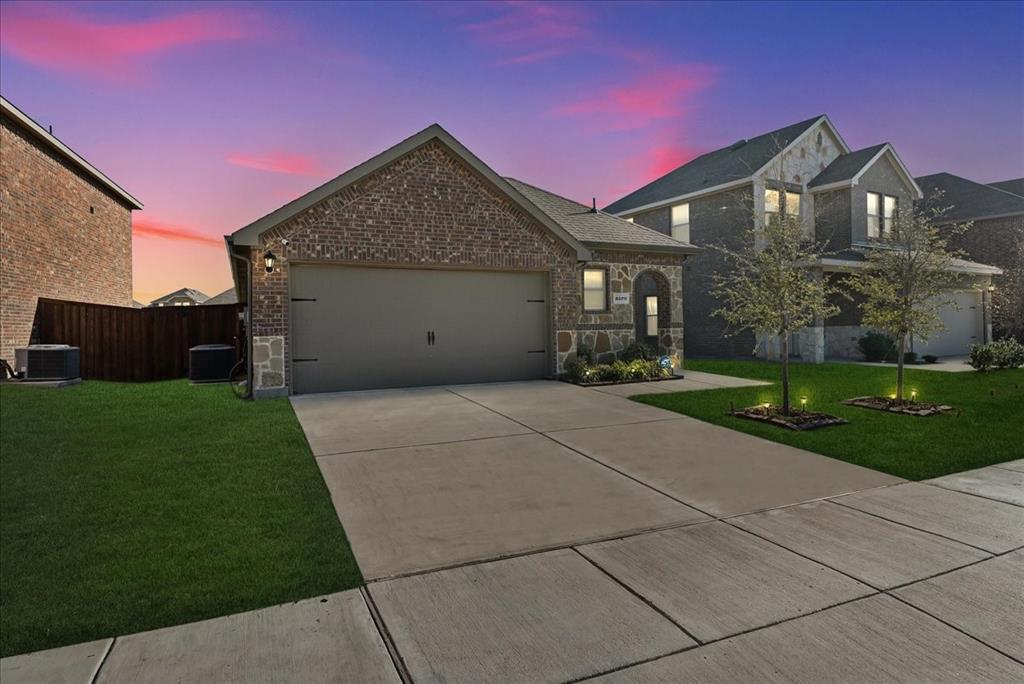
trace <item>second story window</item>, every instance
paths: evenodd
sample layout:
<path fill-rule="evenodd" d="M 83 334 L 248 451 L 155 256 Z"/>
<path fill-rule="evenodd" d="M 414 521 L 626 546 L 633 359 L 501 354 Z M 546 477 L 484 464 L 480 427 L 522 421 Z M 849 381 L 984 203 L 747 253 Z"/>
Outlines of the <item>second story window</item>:
<path fill-rule="evenodd" d="M 583 270 L 583 307 L 584 311 L 593 312 L 600 312 L 607 310 L 606 281 L 606 271 L 601 268 Z"/>
<path fill-rule="evenodd" d="M 800 195 L 797 193 L 784 192 L 774 189 L 765 189 L 765 212 L 764 221 L 767 226 L 774 216 L 778 216 L 783 208 L 783 194 L 785 205 L 785 215 L 788 216 L 799 218 L 800 214 Z"/>
<path fill-rule="evenodd" d="M 675 239 L 684 242 L 689 242 L 690 238 L 690 224 L 689 203 L 672 206 L 671 212 L 671 236 Z"/>
<path fill-rule="evenodd" d="M 883 199 L 883 224 L 882 228 L 883 232 L 891 232 L 894 228 L 894 223 L 897 210 L 897 197 L 885 195 Z"/>

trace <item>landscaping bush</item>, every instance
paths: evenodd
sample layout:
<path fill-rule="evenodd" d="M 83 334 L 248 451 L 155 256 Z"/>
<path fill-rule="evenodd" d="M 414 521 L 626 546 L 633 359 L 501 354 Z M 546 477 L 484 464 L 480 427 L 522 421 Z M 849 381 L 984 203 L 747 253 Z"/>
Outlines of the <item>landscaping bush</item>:
<path fill-rule="evenodd" d="M 930 364 L 934 364 L 938 362 L 938 357 L 934 355 L 929 354 L 922 357 L 925 363 Z"/>
<path fill-rule="evenodd" d="M 1012 338 L 1008 338 L 982 345 L 976 344 L 971 346 L 968 363 L 977 370 L 982 371 L 988 370 L 993 367 L 1002 368 L 1016 368 L 1024 365 L 1024 345 Z"/>
<path fill-rule="evenodd" d="M 895 350 L 895 345 L 893 340 L 888 336 L 882 333 L 874 332 L 869 332 L 858 340 L 857 345 L 865 360 L 871 362 L 879 362 L 892 358 Z"/>
<path fill-rule="evenodd" d="M 968 364 L 977 370 L 982 371 L 988 370 L 994 364 L 994 352 L 990 344 L 972 344 L 970 348 Z"/>
<path fill-rule="evenodd" d="M 593 366 L 590 370 L 591 372 L 589 378 L 590 381 L 614 381 L 619 379 L 617 376 L 617 372 L 610 364 L 600 364 Z"/>
<path fill-rule="evenodd" d="M 649 361 L 657 359 L 657 354 L 656 350 L 646 343 L 633 341 L 620 353 L 620 358 L 624 361 L 628 362 L 636 360 Z"/>
<path fill-rule="evenodd" d="M 909 364 L 913 364 L 917 362 L 917 353 L 912 351 L 904 353 L 904 363 Z"/>
<path fill-rule="evenodd" d="M 579 383 L 586 381 L 591 367 L 583 360 L 578 358 L 565 363 L 565 370 L 568 377 L 572 382 Z"/>
<path fill-rule="evenodd" d="M 1012 338 L 1006 338 L 991 343 L 987 346 L 991 347 L 993 354 L 993 363 L 996 367 L 1003 368 L 1016 368 L 1024 365 L 1024 345 Z"/>
<path fill-rule="evenodd" d="M 595 362 L 594 350 L 586 344 L 580 344 L 577 348 L 577 359 L 581 360 L 588 366 L 593 366 Z"/>

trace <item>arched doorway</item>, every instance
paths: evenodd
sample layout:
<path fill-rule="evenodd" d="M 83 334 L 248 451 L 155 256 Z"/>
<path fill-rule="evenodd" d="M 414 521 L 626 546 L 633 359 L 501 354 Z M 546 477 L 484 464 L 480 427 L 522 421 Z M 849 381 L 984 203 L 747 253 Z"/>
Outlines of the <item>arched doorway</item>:
<path fill-rule="evenodd" d="M 635 340 L 646 344 L 659 353 L 662 348 L 659 335 L 670 327 L 671 317 L 670 289 L 667 277 L 656 271 L 643 271 L 634 279 L 634 300 Z"/>

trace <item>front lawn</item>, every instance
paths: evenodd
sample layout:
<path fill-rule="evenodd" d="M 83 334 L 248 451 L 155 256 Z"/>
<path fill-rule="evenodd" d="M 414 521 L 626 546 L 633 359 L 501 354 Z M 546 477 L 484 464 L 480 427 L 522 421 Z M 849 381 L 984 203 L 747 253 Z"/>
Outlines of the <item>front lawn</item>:
<path fill-rule="evenodd" d="M 247 610 L 354 587 L 362 581 L 325 486 L 287 399 L 242 403 L 224 385 L 192 386 L 185 381 L 133 384 L 87 381 L 81 385 L 59 390 L 0 385 L 0 651 L 6 655 L 123 634 Z"/>
<path fill-rule="evenodd" d="M 686 360 L 686 369 L 771 381 L 774 385 L 639 396 L 635 400 L 695 417 L 702 420 L 808 450 L 912 480 L 925 479 L 1024 457 L 1024 369 L 957 373 L 907 369 L 906 391 L 915 390 L 920 401 L 950 404 L 960 412 L 928 417 L 898 415 L 840 404 L 840 400 L 865 395 L 887 395 L 895 391 L 896 369 L 832 363 L 818 365 L 791 363 L 791 400 L 798 408 L 800 396 L 807 396 L 808 409 L 827 412 L 847 419 L 851 423 L 802 433 L 727 415 L 731 404 L 738 408 L 765 402 L 782 403 L 778 364 L 754 361 Z"/>

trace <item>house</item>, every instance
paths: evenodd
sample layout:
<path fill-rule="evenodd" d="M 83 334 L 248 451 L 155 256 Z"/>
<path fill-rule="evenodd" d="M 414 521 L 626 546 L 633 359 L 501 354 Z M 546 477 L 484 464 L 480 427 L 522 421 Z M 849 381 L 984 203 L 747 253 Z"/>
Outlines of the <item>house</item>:
<path fill-rule="evenodd" d="M 705 249 L 685 265 L 683 283 L 688 324 L 683 337 L 688 355 L 778 357 L 778 340 L 770 338 L 758 339 L 749 330 L 735 334 L 713 312 L 722 306 L 712 293 L 714 273 L 725 267 L 725 256 L 713 246 L 736 247 L 748 231 L 775 212 L 798 216 L 806 235 L 826 244 L 829 255 L 814 267 L 822 278 L 836 279 L 865 265 L 865 254 L 901 207 L 911 207 L 924 193 L 889 142 L 852 151 L 829 118 L 822 115 L 707 153 L 670 172 L 607 206 L 605 211 Z M 1000 273 L 997 267 L 959 260 L 954 267 L 971 278 L 966 291 L 955 295 L 962 308 L 949 307 L 941 312 L 950 330 L 928 341 L 911 341 L 918 353 L 965 353 L 972 342 L 987 339 L 984 295 L 991 276 Z M 814 363 L 830 358 L 859 358 L 856 342 L 865 332 L 856 302 L 841 299 L 839 315 L 803 329 L 790 343 L 791 355 Z"/>
<path fill-rule="evenodd" d="M 213 305 L 234 304 L 238 304 L 238 298 L 234 286 L 200 303 L 205 306 Z"/>
<path fill-rule="evenodd" d="M 205 303 L 210 297 L 195 289 L 189 288 L 182 288 L 152 300 L 148 306 L 153 307 L 180 306 L 193 306 Z"/>
<path fill-rule="evenodd" d="M 15 348 L 29 344 L 37 300 L 42 297 L 123 306 L 132 306 L 132 211 L 143 208 L 140 202 L 50 132 L 4 98 L 0 97 L 0 290 L 0 357 L 13 362 Z"/>
<path fill-rule="evenodd" d="M 436 123 L 373 158 L 226 237 L 238 298 L 247 305 L 252 380 L 256 396 L 392 387 L 545 378 L 561 371 L 584 343 L 607 361 L 637 338 L 653 343 L 680 364 L 683 352 L 682 263 L 694 246 L 495 172 Z"/>
<path fill-rule="evenodd" d="M 939 173 L 916 178 L 927 199 L 941 193 L 935 201 L 949 209 L 942 217 L 951 223 L 970 224 L 964 231 L 950 231 L 950 244 L 961 251 L 970 259 L 1000 267 L 1005 275 L 993 275 L 992 282 L 997 289 L 1011 286 L 1009 282 L 1018 282 L 1024 271 L 1024 178 L 987 184 L 982 184 L 948 173 Z M 1001 321 L 998 309 L 994 315 L 993 326 L 1000 332 L 1007 332 L 1008 323 Z M 1012 273 L 1018 274 L 1018 280 L 1010 281 Z"/>

